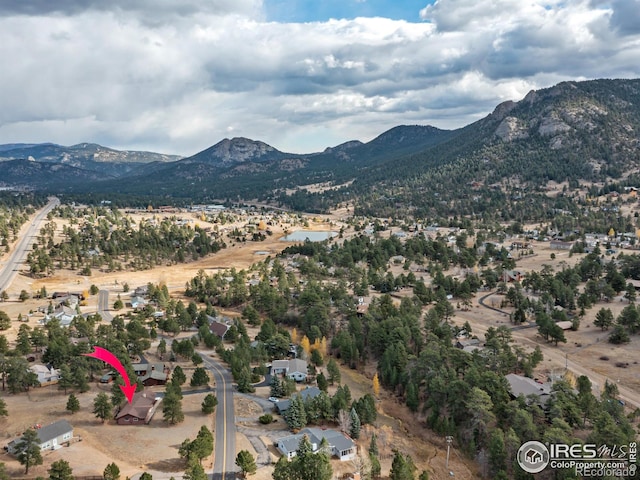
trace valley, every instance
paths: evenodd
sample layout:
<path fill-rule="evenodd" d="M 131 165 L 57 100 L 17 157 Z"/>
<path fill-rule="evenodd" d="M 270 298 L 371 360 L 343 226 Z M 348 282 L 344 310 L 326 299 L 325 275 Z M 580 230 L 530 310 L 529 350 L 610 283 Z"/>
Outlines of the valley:
<path fill-rule="evenodd" d="M 582 315 L 577 331 L 566 330 L 566 343 L 552 344 L 542 338 L 533 316 L 523 328 L 512 324 L 516 294 L 533 272 L 549 274 L 579 267 L 587 255 L 552 249 L 550 240 L 530 240 L 516 234 L 497 234 L 493 252 L 513 252 L 501 262 L 523 277 L 513 285 L 497 283 L 469 294 L 456 283 L 480 273 L 488 284 L 491 268 L 449 262 L 429 273 L 434 264 L 396 254 L 381 263 L 372 254 L 368 263 L 370 269 L 378 262 L 379 275 L 368 279 L 373 285 L 359 286 L 359 268 L 349 274 L 342 260 L 326 260 L 316 265 L 313 257 L 324 254 L 310 243 L 304 254 L 281 252 L 294 243 L 281 241 L 286 233 L 300 230 L 341 232 L 328 245 L 337 253 L 351 242 L 367 241 L 397 250 L 424 237 L 451 256 L 457 244 L 458 255 L 488 232 L 476 231 L 472 238 L 463 229 L 354 217 L 351 209 L 344 208 L 327 215 L 310 215 L 247 205 L 229 208 L 145 209 L 116 213 L 109 208 L 94 209 L 78 205 L 71 209 L 65 207 L 41 223 L 40 244 L 66 244 L 70 235 L 68 229 L 111 222 L 115 225 L 148 225 L 165 229 L 170 224 L 205 232 L 225 247 L 198 259 L 176 264 L 174 259 L 145 269 L 129 269 L 124 262 L 109 263 L 92 257 L 90 270 L 81 275 L 81 263 L 72 270 L 55 264 L 50 273 L 33 275 L 27 261 L 7 291 L 8 299 L 0 305 L 13 321 L 10 328 L 2 332 L 11 347 L 19 338 L 21 324 L 40 329 L 45 300 L 35 298 L 39 293 L 89 291 L 92 286 L 109 293 L 109 305 L 125 299 L 123 310 L 110 309 L 112 314 L 132 318 L 134 309 L 125 300 L 133 289 L 150 284 L 165 286 L 173 302 L 193 302 L 186 292 L 194 278 L 241 275 L 249 294 L 242 303 L 216 306 L 216 313 L 244 323 L 250 340 L 261 334 L 261 327 L 246 322 L 243 305 L 258 304 L 251 291 L 261 285 L 269 268 L 276 268 L 273 259 L 283 263 L 278 283 L 304 296 L 307 282 L 335 289 L 342 274 L 352 278 L 347 297 L 335 290 L 331 325 L 332 355 L 341 360 L 342 384 L 349 386 L 354 399 L 372 392 L 372 377 L 383 366 L 347 355 L 340 332 L 355 328 L 353 312 L 359 294 L 373 319 L 383 306 L 397 322 L 400 309 L 413 309 L 404 301 L 421 294 L 415 282 L 432 289 L 431 301 L 423 303 L 415 314 L 439 335 L 444 334 L 428 320 L 448 303 L 447 322 L 455 333 L 465 329 L 490 346 L 491 329 L 510 333 L 517 357 L 532 355 L 538 346 L 544 359 L 529 372 L 537 378 L 563 379 L 573 386 L 580 375 L 590 378 L 595 397 L 606 395 L 605 382 L 616 385 L 616 395 L 635 424 L 640 392 L 640 377 L 637 335 L 632 335 L 629 342 L 614 346 L 606 341 L 610 333 L 593 325 L 599 308 L 609 308 L 616 319 L 630 303 L 621 293 L 608 300 L 599 300 Z M 184 405 L 185 421 L 172 426 L 161 420 L 159 411 L 148 429 L 100 424 L 89 411 L 96 392 L 111 390 L 96 382 L 87 393 L 78 393 L 82 411 L 69 417 L 83 441 L 46 456 L 45 464 L 33 470 L 45 472 L 47 464 L 57 458 L 67 458 L 79 475 L 99 475 L 103 467 L 81 466 L 84 454 L 97 458 L 117 458 L 122 471 L 133 478 L 145 470 L 157 478 L 168 478 L 185 467 L 176 450 L 181 440 L 195 436 L 203 420 L 197 408 L 205 394 L 190 395 L 186 387 Z M 429 425 L 428 409 L 414 413 L 403 404 L 411 399 L 408 390 L 385 387 L 378 395 L 378 420 L 364 429 L 359 445 L 365 450 L 373 432 L 378 436 L 383 477 L 391 467 L 394 445 L 411 456 L 418 469 L 428 471 L 432 478 L 446 478 L 444 435 Z M 28 426 L 33 412 L 38 412 L 38 423 L 44 424 L 65 415 L 66 396 L 53 385 L 3 397 L 11 413 L 2 421 L 10 438 Z M 287 434 L 283 425 L 265 430 L 256 420 L 262 409 L 259 401 L 236 394 L 234 403 L 237 422 L 236 445 L 260 457 L 255 441 L 267 448 L 270 460 L 258 469 L 255 479 L 270 478 L 279 452 L 269 447 L 270 437 Z M 477 478 L 487 466 L 469 458 L 462 445 L 456 445 L 448 468 L 459 478 Z M 324 322 L 322 315 L 310 323 L 298 302 L 296 328 L 285 327 L 292 336 Z M 162 333 L 143 354 L 153 358 L 160 339 L 175 341 L 193 336 L 191 332 Z M 97 297 L 89 295 L 79 311 L 86 314 L 97 311 Z M 334 472 L 353 473 L 352 463 L 332 460 Z M 134 428 L 125 435 L 137 448 L 119 449 L 122 428 Z M 21 467 L 9 457 L 1 459 L 16 476 Z M 171 366 L 181 365 L 188 374 L 194 370 L 190 362 L 177 358 Z M 199 347 L 199 353 L 221 359 L 218 351 Z M 258 387 L 254 395 L 266 400 L 269 387 Z M 434 293 L 442 288 L 453 289 L 450 299 Z M 511 250 L 515 242 L 528 243 L 525 251 Z M 529 288 L 524 298 L 539 300 L 540 295 Z M 634 205 L 623 202 L 625 212 L 633 215 Z M 22 291 L 29 292 L 29 299 L 18 301 Z M 262 321 L 282 314 L 265 313 Z M 310 304 L 320 306 L 324 301 L 319 297 Z M 167 431 L 173 442 L 162 443 Z M 212 468 L 214 459 L 208 458 L 205 468 Z M 389 275 L 395 285 L 382 282 Z M 233 343 L 226 343 L 225 349 L 233 349 Z M 532 224 L 524 230 L 541 228 Z M 633 256 L 633 249 L 621 252 Z M 406 281 L 410 272 L 415 280 Z M 328 392 L 335 394 L 335 385 Z"/>

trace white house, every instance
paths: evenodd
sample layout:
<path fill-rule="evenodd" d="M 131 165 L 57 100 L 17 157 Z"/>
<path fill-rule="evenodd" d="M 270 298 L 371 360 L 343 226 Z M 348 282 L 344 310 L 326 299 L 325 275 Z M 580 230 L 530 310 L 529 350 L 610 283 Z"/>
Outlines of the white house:
<path fill-rule="evenodd" d="M 61 448 L 63 443 L 71 441 L 73 437 L 73 428 L 67 420 L 61 420 L 48 425 L 36 428 L 41 450 L 45 450 L 49 449 L 54 450 Z M 9 453 L 14 454 L 20 453 L 15 449 L 20 442 L 20 437 L 12 441 L 7 445 L 6 449 Z"/>
<path fill-rule="evenodd" d="M 273 360 L 271 368 L 271 375 L 284 375 L 298 382 L 304 381 L 307 376 L 307 367 L 308 365 L 306 361 L 299 359 L 293 359 L 289 360 Z"/>
<path fill-rule="evenodd" d="M 325 430 L 318 428 L 304 428 L 299 433 L 281 438 L 277 443 L 278 450 L 289 459 L 296 456 L 300 443 L 304 436 L 307 436 L 311 445 L 313 453 L 318 453 L 322 440 L 326 439 L 328 446 L 331 455 L 337 457 L 342 461 L 346 461 L 354 459 L 356 454 L 356 449 L 354 441 L 342 433 L 335 430 Z"/>
<path fill-rule="evenodd" d="M 35 373 L 41 386 L 58 383 L 60 376 L 59 370 L 55 369 L 51 366 L 43 365 L 33 365 L 29 367 L 31 371 Z"/>

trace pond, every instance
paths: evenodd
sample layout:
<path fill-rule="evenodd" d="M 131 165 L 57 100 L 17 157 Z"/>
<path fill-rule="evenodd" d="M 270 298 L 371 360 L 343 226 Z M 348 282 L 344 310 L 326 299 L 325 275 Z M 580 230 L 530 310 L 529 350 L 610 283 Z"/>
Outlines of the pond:
<path fill-rule="evenodd" d="M 336 236 L 338 232 L 330 231 L 310 231 L 300 230 L 291 233 L 280 239 L 284 241 L 297 242 L 303 242 L 308 239 L 309 241 L 316 242 L 323 241 Z"/>

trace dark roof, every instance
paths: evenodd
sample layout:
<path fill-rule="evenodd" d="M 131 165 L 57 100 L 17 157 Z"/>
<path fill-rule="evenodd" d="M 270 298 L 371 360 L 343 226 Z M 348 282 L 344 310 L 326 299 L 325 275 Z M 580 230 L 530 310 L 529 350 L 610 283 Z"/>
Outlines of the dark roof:
<path fill-rule="evenodd" d="M 116 415 L 116 419 L 118 419 L 128 415 L 144 420 L 155 401 L 155 397 L 145 393 L 136 393 L 131 403 L 127 403 Z"/>
<path fill-rule="evenodd" d="M 37 430 L 38 437 L 41 443 L 45 443 L 54 439 L 66 433 L 73 431 L 73 428 L 67 420 L 59 420 L 59 421 L 43 427 Z"/>
<path fill-rule="evenodd" d="M 207 316 L 209 323 L 209 327 L 210 331 L 222 339 L 225 335 L 230 327 L 230 325 L 223 323 L 219 322 L 213 317 Z"/>

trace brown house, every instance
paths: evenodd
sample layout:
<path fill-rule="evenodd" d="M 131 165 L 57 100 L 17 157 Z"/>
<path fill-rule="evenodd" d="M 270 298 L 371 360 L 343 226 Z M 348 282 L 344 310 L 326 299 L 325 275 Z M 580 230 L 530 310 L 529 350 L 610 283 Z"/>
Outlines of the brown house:
<path fill-rule="evenodd" d="M 151 420 L 161 399 L 160 397 L 156 398 L 154 394 L 150 392 L 139 392 L 135 394 L 132 403 L 127 402 L 125 406 L 120 409 L 116 416 L 116 422 L 120 425 L 135 425 L 148 424 Z"/>

